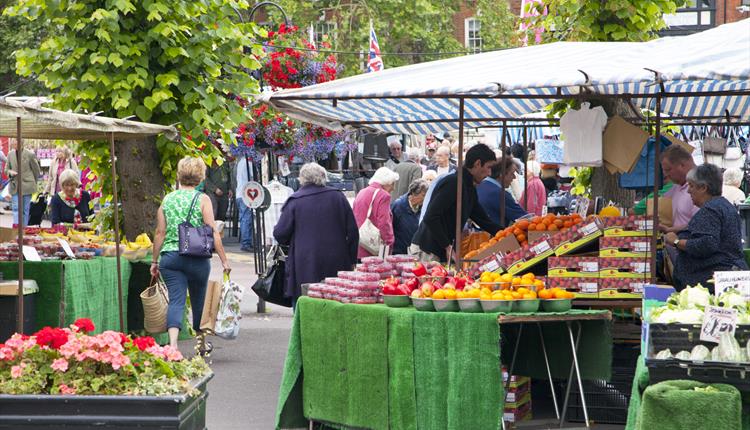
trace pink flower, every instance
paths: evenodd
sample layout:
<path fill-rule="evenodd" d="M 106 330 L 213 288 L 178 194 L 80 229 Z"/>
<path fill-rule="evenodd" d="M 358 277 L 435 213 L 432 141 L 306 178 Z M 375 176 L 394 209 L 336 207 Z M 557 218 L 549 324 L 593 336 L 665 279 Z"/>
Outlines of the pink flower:
<path fill-rule="evenodd" d="M 0 360 L 11 360 L 14 358 L 14 354 L 13 350 L 9 347 L 5 346 L 4 344 L 0 344 Z"/>
<path fill-rule="evenodd" d="M 60 393 L 64 395 L 72 395 L 76 394 L 76 392 L 75 388 L 67 386 L 66 384 L 60 384 L 59 387 Z"/>
<path fill-rule="evenodd" d="M 60 372 L 64 372 L 67 371 L 69 365 L 67 360 L 64 358 L 60 358 L 54 360 L 51 366 L 51 368 Z"/>
<path fill-rule="evenodd" d="M 27 366 L 26 363 L 22 363 L 19 365 L 12 366 L 11 371 L 11 377 L 15 379 L 21 377 L 23 373 L 23 369 Z"/>

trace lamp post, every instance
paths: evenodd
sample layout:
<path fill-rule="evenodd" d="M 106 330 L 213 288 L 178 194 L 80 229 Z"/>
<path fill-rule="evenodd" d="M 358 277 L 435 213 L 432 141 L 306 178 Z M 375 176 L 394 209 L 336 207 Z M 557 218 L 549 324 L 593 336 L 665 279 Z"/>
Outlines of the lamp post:
<path fill-rule="evenodd" d="M 285 24 L 288 26 L 290 23 L 288 16 L 284 10 L 279 4 L 272 1 L 263 1 L 254 5 L 251 9 L 249 13 L 248 19 L 252 22 L 254 14 L 258 10 L 262 7 L 267 6 L 272 6 L 278 9 L 281 13 L 284 19 Z M 235 9 L 237 13 L 240 18 L 240 20 L 244 22 L 244 20 L 240 12 Z"/>

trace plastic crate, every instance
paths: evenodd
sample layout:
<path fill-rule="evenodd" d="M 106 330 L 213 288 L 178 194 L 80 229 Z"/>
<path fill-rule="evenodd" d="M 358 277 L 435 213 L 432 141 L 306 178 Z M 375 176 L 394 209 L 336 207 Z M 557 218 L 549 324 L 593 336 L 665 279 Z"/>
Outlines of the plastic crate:
<path fill-rule="evenodd" d="M 623 381 L 615 381 L 608 382 L 603 380 L 584 381 L 583 385 L 584 389 L 589 420 L 593 422 L 605 424 L 627 424 L 628 406 L 630 395 L 630 386 L 633 376 L 631 372 L 630 383 L 623 382 L 627 378 L 623 375 Z M 567 414 L 567 420 L 571 422 L 585 422 L 578 386 L 574 384 L 571 390 Z"/>
<path fill-rule="evenodd" d="M 649 379 L 652 384 L 666 380 L 683 379 L 687 379 L 709 383 L 722 383 L 732 385 L 742 391 L 750 391 L 750 364 L 733 364 L 707 361 L 699 363 L 674 359 L 660 360 L 646 358 L 645 363 L 649 370 Z"/>
<path fill-rule="evenodd" d="M 673 355 L 681 351 L 686 351 L 690 352 L 696 345 L 704 345 L 710 350 L 717 345 L 714 343 L 700 341 L 701 324 L 661 324 L 649 323 L 648 328 L 648 345 L 647 358 L 655 356 L 658 352 L 666 349 L 670 349 Z M 750 326 L 746 325 L 737 325 L 735 332 L 735 336 L 741 347 L 744 347 L 750 338 Z"/>

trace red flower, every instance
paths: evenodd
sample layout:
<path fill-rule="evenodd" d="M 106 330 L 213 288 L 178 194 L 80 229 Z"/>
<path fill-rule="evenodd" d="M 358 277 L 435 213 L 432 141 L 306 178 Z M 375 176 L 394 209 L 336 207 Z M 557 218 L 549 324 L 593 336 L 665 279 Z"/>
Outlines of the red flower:
<path fill-rule="evenodd" d="M 281 123 L 283 122 L 283 118 L 280 116 L 276 118 L 277 123 Z"/>
<path fill-rule="evenodd" d="M 149 336 L 144 336 L 142 337 L 138 337 L 133 340 L 133 343 L 139 350 L 144 351 L 150 347 L 155 345 L 156 343 L 154 338 Z"/>
<path fill-rule="evenodd" d="M 294 126 L 294 122 L 292 120 L 288 120 L 287 122 L 287 126 L 289 127 L 293 127 Z"/>
<path fill-rule="evenodd" d="M 208 129 L 204 129 L 203 132 L 203 134 L 207 137 L 208 137 L 210 133 Z"/>
<path fill-rule="evenodd" d="M 44 347 L 45 345 L 54 349 L 58 349 L 68 341 L 68 334 L 64 330 L 57 328 L 52 328 L 47 326 L 35 334 L 37 345 Z"/>
<path fill-rule="evenodd" d="M 120 337 L 120 341 L 121 345 L 124 345 L 128 340 L 128 336 L 123 333 L 119 333 Z"/>
<path fill-rule="evenodd" d="M 72 324 L 77 327 L 78 327 L 79 331 L 85 332 L 85 333 L 94 331 L 95 330 L 95 326 L 91 319 L 85 318 L 79 318 Z"/>

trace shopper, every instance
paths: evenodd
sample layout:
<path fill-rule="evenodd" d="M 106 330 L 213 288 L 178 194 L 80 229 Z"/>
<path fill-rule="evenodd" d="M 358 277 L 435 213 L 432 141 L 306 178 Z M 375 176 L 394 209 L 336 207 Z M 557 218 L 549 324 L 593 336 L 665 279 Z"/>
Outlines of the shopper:
<path fill-rule="evenodd" d="M 713 285 L 709 283 L 715 271 L 749 270 L 744 258 L 741 236 L 741 220 L 735 207 L 721 195 L 722 187 L 722 176 L 719 168 L 711 164 L 705 164 L 691 169 L 686 178 L 692 202 L 700 209 L 692 218 L 685 229 L 679 233 L 669 232 L 665 235 L 665 243 L 678 249 L 674 273 L 675 284 L 678 290 L 699 284 L 713 290 Z"/>
<path fill-rule="evenodd" d="M 449 146 L 440 146 L 436 151 L 434 156 L 435 162 L 429 166 L 428 165 L 428 170 L 432 170 L 436 171 L 437 175 L 439 176 L 455 172 L 457 166 L 450 161 L 451 151 Z"/>
<path fill-rule="evenodd" d="M 423 174 L 422 169 L 418 163 L 420 156 L 419 150 L 416 148 L 409 148 L 406 152 L 406 160 L 396 165 L 392 170 L 399 175 L 399 178 L 395 185 L 393 190 L 391 193 L 391 200 L 392 202 L 396 200 L 407 193 L 411 184 L 416 180 L 421 178 Z"/>
<path fill-rule="evenodd" d="M 199 332 L 206 289 L 211 268 L 210 259 L 180 255 L 178 226 L 186 221 L 195 226 L 206 224 L 214 229 L 213 234 L 215 250 L 220 259 L 225 273 L 231 270 L 222 243 L 221 236 L 215 226 L 212 204 L 209 198 L 195 189 L 205 178 L 206 165 L 200 158 L 186 157 L 178 161 L 177 172 L 179 188 L 165 196 L 157 213 L 157 225 L 153 247 L 153 258 L 150 270 L 153 277 L 161 275 L 167 287 L 169 295 L 169 302 L 167 314 L 167 326 L 170 345 L 176 348 L 185 308 L 186 294 L 189 291 L 192 310 L 193 328 Z"/>
<path fill-rule="evenodd" d="M 254 232 L 253 217 L 251 209 L 246 206 L 242 198 L 244 186 L 253 178 L 254 167 L 248 157 L 239 157 L 234 165 L 235 191 L 236 204 L 238 209 L 238 221 L 240 232 L 240 250 L 246 252 L 253 252 L 253 236 Z"/>
<path fill-rule="evenodd" d="M 282 209 L 281 215 L 272 234 L 279 244 L 289 247 L 285 267 L 286 274 L 285 295 L 291 298 L 294 304 L 301 293 L 301 284 L 321 281 L 327 277 L 335 277 L 338 271 L 351 270 L 356 263 L 359 238 L 357 225 L 349 202 L 341 191 L 326 186 L 326 170 L 316 163 L 309 163 L 302 167 L 299 175 L 300 189 L 289 197 Z"/>
<path fill-rule="evenodd" d="M 27 149 L 24 149 L 21 157 L 22 173 L 21 182 L 23 195 L 20 198 L 23 214 L 23 226 L 28 224 L 31 199 L 31 195 L 37 192 L 37 181 L 41 173 L 41 169 L 35 154 Z M 19 225 L 19 218 L 18 173 L 19 167 L 19 163 L 17 157 L 17 144 L 14 139 L 11 144 L 11 149 L 7 156 L 8 161 L 5 166 L 5 173 L 10 179 L 9 192 L 11 196 L 14 226 Z"/>
<path fill-rule="evenodd" d="M 546 189 L 539 176 L 541 169 L 540 164 L 533 160 L 528 160 L 526 168 L 526 189 L 522 194 L 519 203 L 523 209 L 538 216 L 542 215 L 543 209 L 546 205 L 547 195 Z"/>
<path fill-rule="evenodd" d="M 69 147 L 61 146 L 56 149 L 56 155 L 49 168 L 49 179 L 44 191 L 49 195 L 53 195 L 61 191 L 61 185 L 60 176 L 64 170 L 72 170 L 80 173 L 76 162 Z"/>
<path fill-rule="evenodd" d="M 737 168 L 729 168 L 724 171 L 723 178 L 723 183 L 722 196 L 726 198 L 731 204 L 742 204 L 745 200 L 745 193 L 739 188 L 743 179 L 743 172 Z"/>
<path fill-rule="evenodd" d="M 206 178 L 204 182 L 204 191 L 210 198 L 214 212 L 215 220 L 222 221 L 226 221 L 226 216 L 228 208 L 229 199 L 233 197 L 233 192 L 231 189 L 231 170 L 228 160 L 225 160 L 220 166 L 215 159 L 210 168 L 207 169 Z"/>
<path fill-rule="evenodd" d="M 409 249 L 409 253 L 417 256 L 424 261 L 447 261 L 450 249 L 455 244 L 458 177 L 458 171 L 437 179 L 430 188 L 431 195 L 420 224 Z M 478 200 L 476 186 L 481 183 L 490 174 L 492 167 L 496 161 L 495 153 L 487 146 L 483 144 L 477 144 L 466 153 L 466 162 L 462 169 L 462 196 L 460 225 L 465 225 L 468 219 L 472 219 L 479 227 L 493 235 L 499 230 L 500 226 L 488 217 Z"/>
<path fill-rule="evenodd" d="M 406 254 L 419 224 L 419 214 L 429 186 L 428 182 L 422 179 L 418 179 L 411 183 L 406 194 L 400 197 L 391 204 L 391 209 L 393 216 L 394 243 L 393 254 Z"/>
<path fill-rule="evenodd" d="M 668 226 L 661 224 L 658 228 L 663 232 L 679 232 L 685 229 L 692 218 L 698 211 L 698 207 L 694 205 L 688 190 L 687 175 L 695 166 L 692 156 L 689 152 L 677 145 L 670 145 L 663 153 L 661 157 L 661 164 L 664 177 L 674 183 L 671 189 L 664 194 L 664 197 L 672 198 L 672 226 Z"/>
<path fill-rule="evenodd" d="M 517 219 L 527 214 L 516 201 L 512 195 L 507 189 L 516 176 L 518 168 L 513 159 L 509 157 L 505 157 L 493 166 L 491 171 L 491 175 L 482 181 L 477 187 L 477 192 L 479 201 L 484 210 L 492 221 L 502 227 L 506 227 L 513 223 Z M 501 193 L 505 193 L 504 206 L 505 204 L 505 219 L 501 221 L 500 215 Z"/>
<path fill-rule="evenodd" d="M 54 194 L 50 200 L 50 220 L 53 225 L 61 223 L 66 223 L 87 222 L 89 218 L 93 213 L 90 207 L 90 202 L 91 198 L 88 192 L 81 189 L 81 185 L 78 172 L 74 171 L 70 169 L 66 169 L 58 175 L 58 181 L 61 186 L 61 191 Z"/>
<path fill-rule="evenodd" d="M 432 183 L 437 177 L 438 176 L 435 170 L 426 170 L 421 178 L 428 182 L 428 184 L 432 184 Z"/>
<path fill-rule="evenodd" d="M 390 136 L 388 139 L 388 145 L 390 153 L 389 160 L 385 163 L 385 167 L 387 167 L 392 170 L 395 170 L 395 167 L 403 161 L 402 145 L 396 136 Z"/>
<path fill-rule="evenodd" d="M 390 194 L 399 178 L 398 174 L 383 166 L 377 170 L 369 181 L 369 185 L 358 193 L 353 204 L 353 210 L 358 228 L 362 226 L 369 215 L 370 220 L 380 232 L 380 237 L 383 244 L 392 248 L 394 241 L 392 216 L 390 208 L 391 199 Z M 362 247 L 359 247 L 358 254 L 358 258 L 370 256 L 373 255 Z"/>
<path fill-rule="evenodd" d="M 540 177 L 543 183 L 548 194 L 559 189 L 559 184 L 558 173 L 559 169 L 557 165 L 551 164 L 541 164 L 541 170 Z"/>

